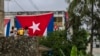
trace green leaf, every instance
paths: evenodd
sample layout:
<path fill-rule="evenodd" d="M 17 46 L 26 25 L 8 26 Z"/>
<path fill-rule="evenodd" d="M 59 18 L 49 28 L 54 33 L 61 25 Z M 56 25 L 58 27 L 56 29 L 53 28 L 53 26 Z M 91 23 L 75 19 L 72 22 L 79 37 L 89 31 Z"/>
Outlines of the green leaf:
<path fill-rule="evenodd" d="M 73 46 L 71 52 L 70 56 L 77 56 L 77 47 L 75 46 Z"/>

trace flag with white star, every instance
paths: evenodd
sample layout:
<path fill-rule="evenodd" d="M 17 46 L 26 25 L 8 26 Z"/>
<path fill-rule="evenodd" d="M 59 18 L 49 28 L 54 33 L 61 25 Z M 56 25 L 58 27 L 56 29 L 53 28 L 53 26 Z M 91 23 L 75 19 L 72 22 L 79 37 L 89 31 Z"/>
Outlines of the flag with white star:
<path fill-rule="evenodd" d="M 37 15 L 19 15 L 15 17 L 15 25 L 17 29 L 22 28 L 28 27 L 28 32 L 29 36 L 42 36 L 47 35 L 47 31 L 50 31 L 48 32 L 53 31 L 53 13 L 44 13 L 46 14 L 43 14 L 39 15 L 41 14 Z"/>

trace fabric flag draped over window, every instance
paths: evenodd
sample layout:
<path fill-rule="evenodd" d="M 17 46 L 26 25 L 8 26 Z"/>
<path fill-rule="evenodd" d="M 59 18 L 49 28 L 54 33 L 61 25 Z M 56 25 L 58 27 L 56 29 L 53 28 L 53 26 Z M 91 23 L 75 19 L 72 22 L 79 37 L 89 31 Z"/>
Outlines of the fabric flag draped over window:
<path fill-rule="evenodd" d="M 53 13 L 44 13 L 46 14 L 36 15 L 17 15 L 15 18 L 15 26 L 17 29 L 22 28 L 28 27 L 28 32 L 29 36 L 42 36 L 47 35 L 45 34 L 49 31 L 50 32 L 51 31 L 52 33 L 53 29 Z"/>
<path fill-rule="evenodd" d="M 10 34 L 10 19 L 4 19 L 4 29 L 5 27 L 4 32 L 4 36 L 8 37 Z"/>

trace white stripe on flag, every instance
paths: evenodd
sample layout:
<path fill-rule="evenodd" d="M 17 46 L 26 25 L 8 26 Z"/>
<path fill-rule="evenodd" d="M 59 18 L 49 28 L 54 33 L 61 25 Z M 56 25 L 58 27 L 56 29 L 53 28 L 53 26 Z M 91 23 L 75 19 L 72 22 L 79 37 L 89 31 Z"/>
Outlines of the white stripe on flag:
<path fill-rule="evenodd" d="M 6 36 L 7 29 L 7 25 L 6 23 L 4 30 L 4 36 Z"/>
<path fill-rule="evenodd" d="M 47 28 L 46 28 L 43 34 L 43 36 L 47 36 Z"/>

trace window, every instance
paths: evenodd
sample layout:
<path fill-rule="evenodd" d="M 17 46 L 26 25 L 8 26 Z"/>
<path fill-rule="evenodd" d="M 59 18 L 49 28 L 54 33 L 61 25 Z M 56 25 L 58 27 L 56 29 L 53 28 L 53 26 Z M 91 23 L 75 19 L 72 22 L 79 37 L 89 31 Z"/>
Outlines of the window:
<path fill-rule="evenodd" d="M 58 26 L 62 26 L 62 17 L 54 17 L 54 24 L 57 24 Z"/>

